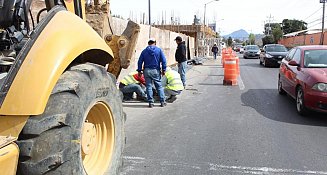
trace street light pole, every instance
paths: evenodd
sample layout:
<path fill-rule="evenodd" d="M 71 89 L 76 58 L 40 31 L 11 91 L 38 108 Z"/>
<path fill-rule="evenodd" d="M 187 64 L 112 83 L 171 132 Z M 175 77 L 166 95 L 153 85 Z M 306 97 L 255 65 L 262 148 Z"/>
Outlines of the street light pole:
<path fill-rule="evenodd" d="M 204 8 L 204 20 L 203 21 L 204 27 L 203 31 L 204 30 L 203 38 L 205 38 L 205 34 L 206 36 L 205 31 L 205 23 L 206 9 L 206 5 L 215 1 L 220 1 L 218 0 L 213 0 L 207 3 L 205 3 Z"/>
<path fill-rule="evenodd" d="M 203 26 L 204 24 L 203 31 L 203 38 L 204 46 L 206 46 L 205 37 L 206 39 L 206 32 L 205 27 L 206 29 L 205 25 L 205 21 L 206 11 L 206 5 L 215 1 L 220 1 L 218 0 L 213 0 L 209 2 L 204 4 L 204 15 Z M 205 56 L 205 55 L 206 54 L 202 55 Z"/>
<path fill-rule="evenodd" d="M 206 9 L 206 5 L 208 4 L 207 2 L 204 6 L 204 18 L 203 22 L 204 28 L 203 27 L 204 33 L 203 34 L 203 38 L 205 38 L 205 23 Z M 212 1 L 211 0 L 211 2 L 212 2 Z"/>
<path fill-rule="evenodd" d="M 150 0 L 148 0 L 148 9 L 149 17 L 148 22 L 149 20 L 149 38 L 151 38 L 151 7 Z"/>

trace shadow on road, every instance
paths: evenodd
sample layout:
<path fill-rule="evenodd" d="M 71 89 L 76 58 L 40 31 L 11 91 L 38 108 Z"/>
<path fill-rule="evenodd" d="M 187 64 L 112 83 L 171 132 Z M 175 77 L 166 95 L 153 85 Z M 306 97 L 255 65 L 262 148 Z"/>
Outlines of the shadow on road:
<path fill-rule="evenodd" d="M 137 104 L 133 103 L 135 104 L 123 104 L 123 107 L 136 108 L 148 108 L 148 104 L 146 103 L 141 103 Z"/>
<path fill-rule="evenodd" d="M 279 68 L 279 66 L 271 66 L 269 65 L 268 67 L 264 67 L 264 66 L 259 64 L 259 60 L 258 63 L 249 63 L 241 64 L 242 67 L 252 67 L 265 69 L 270 68 Z"/>
<path fill-rule="evenodd" d="M 279 95 L 277 89 L 250 89 L 241 95 L 241 99 L 242 103 L 246 106 L 252 107 L 254 109 L 263 116 L 272 120 L 289 123 L 296 124 L 306 125 L 319 126 L 327 126 L 327 115 L 322 113 L 312 112 L 307 116 L 305 117 L 298 115 L 296 109 L 296 104 L 294 99 L 288 96 L 283 96 Z"/>
<path fill-rule="evenodd" d="M 223 68 L 222 65 L 214 65 L 210 64 L 212 65 L 199 65 L 201 66 L 211 68 Z"/>
<path fill-rule="evenodd" d="M 123 105 L 123 107 L 138 108 L 143 108 L 147 107 L 148 103 L 143 101 L 133 100 L 127 100 L 129 101 L 124 101 L 122 105 Z"/>
<path fill-rule="evenodd" d="M 259 62 L 257 63 L 251 63 L 241 64 L 242 67 L 251 67 L 265 69 L 270 68 L 272 67 L 265 67 L 259 64 Z M 272 68 L 274 68 L 273 66 Z"/>
<path fill-rule="evenodd" d="M 198 85 L 211 86 L 223 86 L 223 83 L 198 83 Z"/>

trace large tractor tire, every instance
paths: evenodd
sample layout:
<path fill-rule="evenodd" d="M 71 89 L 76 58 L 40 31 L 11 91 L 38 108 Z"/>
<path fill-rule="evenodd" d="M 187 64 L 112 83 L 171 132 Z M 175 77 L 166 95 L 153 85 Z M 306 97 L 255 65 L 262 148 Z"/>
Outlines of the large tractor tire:
<path fill-rule="evenodd" d="M 124 122 L 124 118 L 122 109 L 121 96 L 115 85 L 113 76 L 107 73 L 103 67 L 89 63 L 74 66 L 65 71 L 61 76 L 51 94 L 44 113 L 37 116 L 31 116 L 20 135 L 18 142 L 20 149 L 19 169 L 17 173 L 27 175 L 52 174 L 69 175 L 73 174 L 82 175 L 118 174 L 122 159 L 122 151 L 125 140 L 123 126 Z"/>

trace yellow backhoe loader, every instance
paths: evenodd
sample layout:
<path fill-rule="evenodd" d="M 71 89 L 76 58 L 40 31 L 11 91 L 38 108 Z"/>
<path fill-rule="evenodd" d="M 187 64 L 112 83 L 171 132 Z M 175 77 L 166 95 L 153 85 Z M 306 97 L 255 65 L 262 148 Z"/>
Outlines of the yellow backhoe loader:
<path fill-rule="evenodd" d="M 110 4 L 106 1 L 62 0 L 0 0 L 0 170 L 2 175 L 23 174 L 29 175 L 50 174 L 71 175 L 69 174 L 84 175 L 118 174 L 121 163 L 121 155 L 125 141 L 124 130 L 123 131 L 125 117 L 122 109 L 121 96 L 116 86 L 116 78 L 119 74 L 121 69 L 129 67 L 129 61 L 134 50 L 139 28 L 137 24 L 130 22 L 123 34 L 119 36 L 113 31 L 109 9 Z"/>

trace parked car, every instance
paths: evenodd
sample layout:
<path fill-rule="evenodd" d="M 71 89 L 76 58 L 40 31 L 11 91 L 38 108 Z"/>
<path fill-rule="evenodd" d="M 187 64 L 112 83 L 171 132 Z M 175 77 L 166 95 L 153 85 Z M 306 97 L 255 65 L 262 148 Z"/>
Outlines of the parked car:
<path fill-rule="evenodd" d="M 244 46 L 241 46 L 240 49 L 239 53 L 240 51 L 240 54 L 242 54 L 244 53 Z"/>
<path fill-rule="evenodd" d="M 296 101 L 296 109 L 299 114 L 304 115 L 308 113 L 308 109 L 324 112 L 327 112 L 327 50 L 327 46 L 299 46 L 292 49 L 282 61 L 279 71 L 278 88 L 279 94 L 288 94 L 293 97 Z"/>
<path fill-rule="evenodd" d="M 272 66 L 279 66 L 283 58 L 287 55 L 288 51 L 284 45 L 276 44 L 268 44 L 263 47 L 263 52 L 261 52 L 260 57 L 260 65 L 262 65 L 262 63 L 265 67 Z"/>
<path fill-rule="evenodd" d="M 241 47 L 243 46 L 240 44 L 234 44 L 233 50 L 237 52 L 239 52 Z"/>
<path fill-rule="evenodd" d="M 257 60 L 260 56 L 260 50 L 258 46 L 256 45 L 247 45 L 246 47 L 245 45 L 243 56 L 244 59 L 251 58 L 257 58 Z"/>

